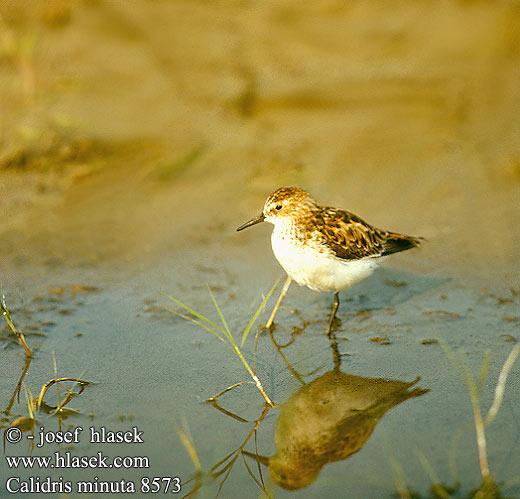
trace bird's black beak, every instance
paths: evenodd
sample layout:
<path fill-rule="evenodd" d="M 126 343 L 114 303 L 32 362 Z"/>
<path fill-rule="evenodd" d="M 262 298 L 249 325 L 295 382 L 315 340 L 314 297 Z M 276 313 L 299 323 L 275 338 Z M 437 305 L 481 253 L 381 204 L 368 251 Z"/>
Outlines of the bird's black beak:
<path fill-rule="evenodd" d="M 263 213 L 257 217 L 255 218 L 250 220 L 237 228 L 236 230 L 239 231 L 259 223 L 263 222 L 265 218 Z"/>

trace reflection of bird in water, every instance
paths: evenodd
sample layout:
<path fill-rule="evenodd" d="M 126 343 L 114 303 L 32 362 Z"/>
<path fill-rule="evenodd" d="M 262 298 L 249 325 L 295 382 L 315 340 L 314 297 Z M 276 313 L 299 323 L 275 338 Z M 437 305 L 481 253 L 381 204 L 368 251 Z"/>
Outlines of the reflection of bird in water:
<path fill-rule="evenodd" d="M 280 486 L 286 489 L 299 489 L 310 485 L 318 476 L 322 467 L 327 463 L 343 460 L 360 450 L 366 442 L 380 419 L 388 410 L 410 398 L 421 396 L 429 391 L 417 387 L 410 389 L 419 379 L 409 382 L 405 382 L 382 379 L 368 378 L 345 374 L 336 369 L 326 373 L 298 390 L 282 407 L 275 431 L 276 454 L 268 458 L 247 453 L 267 466 L 274 481 Z"/>

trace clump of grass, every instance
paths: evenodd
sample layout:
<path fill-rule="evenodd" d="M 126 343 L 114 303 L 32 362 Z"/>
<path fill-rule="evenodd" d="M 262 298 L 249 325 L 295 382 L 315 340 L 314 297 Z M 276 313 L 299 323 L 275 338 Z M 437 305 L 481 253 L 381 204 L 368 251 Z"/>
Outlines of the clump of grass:
<path fill-rule="evenodd" d="M 5 297 L 3 294 L 0 303 L 0 309 L 1 313 L 6 320 L 11 330 L 20 342 L 25 351 L 27 357 L 32 357 L 32 354 L 27 344 L 24 336 L 22 332 L 17 330 L 12 320 L 9 312 L 5 303 Z"/>
<path fill-rule="evenodd" d="M 433 497 L 441 499 L 447 499 L 452 496 L 452 494 L 458 490 L 458 487 L 450 487 L 442 483 L 428 459 L 419 449 L 416 449 L 416 453 L 419 460 L 429 476 L 432 484 L 430 491 Z"/>
<path fill-rule="evenodd" d="M 489 464 L 485 429 L 495 418 L 498 414 L 503 400 L 508 375 L 520 353 L 520 343 L 513 347 L 502 367 L 495 388 L 493 402 L 484 418 L 480 403 L 480 394 L 487 376 L 490 360 L 489 352 L 485 353 L 478 379 L 474 379 L 467 361 L 455 353 L 444 340 L 439 340 L 440 346 L 467 386 L 472 406 L 479 459 L 479 464 L 482 480 L 480 486 L 468 495 L 474 499 L 495 499 L 501 497 L 500 491 L 490 470 Z M 433 483 L 431 491 L 434 496 L 440 498 L 451 497 L 453 492 L 458 489 L 445 486 L 440 481 L 426 457 L 417 449 L 418 457 Z"/>
<path fill-rule="evenodd" d="M 464 358 L 458 358 L 453 350 L 444 341 L 440 341 L 441 347 L 464 381 L 468 389 L 472 405 L 479 458 L 479 464 L 483 481 L 488 484 L 493 480 L 488 463 L 487 444 L 485 429 L 497 415 L 503 400 L 506 382 L 510 371 L 520 352 L 520 344 L 515 345 L 502 367 L 495 389 L 493 402 L 485 418 L 483 416 L 481 411 L 479 394 L 484 384 L 487 374 L 489 366 L 489 353 L 486 352 L 477 382 L 473 379 L 470 368 Z"/>
<path fill-rule="evenodd" d="M 479 392 L 487 375 L 489 364 L 489 353 L 486 352 L 477 383 L 473 378 L 470 368 L 464 358 L 459 359 L 447 343 L 441 340 L 440 343 L 441 347 L 452 364 L 456 369 L 468 388 L 472 406 L 476 434 L 480 468 L 483 479 L 487 479 L 491 477 L 488 461 L 486 436 L 484 426 L 484 421 L 480 407 Z"/>
<path fill-rule="evenodd" d="M 243 332 L 240 347 L 237 344 L 231 332 L 212 291 L 208 285 L 208 290 L 221 321 L 222 325 L 217 324 L 184 303 L 168 295 L 168 298 L 189 312 L 193 316 L 188 316 L 170 308 L 167 309 L 183 318 L 196 324 L 214 335 L 225 344 L 229 345 L 232 350 L 240 359 L 248 371 L 258 389 L 269 406 L 273 407 L 274 405 L 265 391 L 258 377 L 250 366 L 242 353 L 241 349 L 251 329 L 277 285 L 279 281 L 276 281 L 256 311 Z"/>
<path fill-rule="evenodd" d="M 66 404 L 67 404 L 76 396 L 82 393 L 85 386 L 91 384 L 91 382 L 72 377 L 65 377 L 61 378 L 54 378 L 50 380 L 43 385 L 39 395 L 35 402 L 38 411 L 42 405 L 44 396 L 48 389 L 55 384 L 59 387 L 63 388 L 66 392 L 66 395 L 62 401 L 58 395 L 58 405 L 53 409 L 52 414 L 57 414 L 61 412 Z M 73 386 L 70 389 L 63 384 L 65 382 L 74 382 Z M 75 393 L 74 388 L 79 385 L 79 391 Z"/>
<path fill-rule="evenodd" d="M 17 427 L 20 431 L 25 432 L 30 431 L 34 438 L 34 431 L 37 421 L 35 417 L 35 412 L 40 410 L 43 406 L 44 412 L 56 415 L 61 418 L 71 413 L 76 414 L 79 412 L 71 408 L 64 409 L 67 404 L 76 396 L 82 393 L 85 387 L 92 383 L 79 378 L 67 377 L 58 378 L 56 360 L 53 352 L 54 378 L 43 385 L 38 398 L 34 398 L 30 390 L 23 381 L 31 362 L 31 358 L 27 357 L 23 372 L 7 408 L 4 412 L 8 416 L 16 397 L 20 392 L 22 386 L 23 386 L 28 408 L 29 416 L 20 416 L 13 420 L 8 426 L 8 428 Z M 52 385 L 56 385 L 57 391 L 57 406 L 53 407 L 48 405 L 43 402 L 44 397 L 48 390 Z M 61 399 L 59 387 L 63 388 L 66 392 L 65 398 Z M 29 449 L 31 452 L 34 448 L 34 439 L 30 441 Z M 74 382 L 73 386 L 69 388 L 63 384 L 66 382 Z M 5 454 L 6 434 L 7 428 L 4 432 L 4 452 Z M 80 387 L 78 391 L 74 391 L 76 384 Z"/>
<path fill-rule="evenodd" d="M 57 406 L 51 410 L 51 415 L 62 415 L 64 407 L 76 396 L 81 394 L 86 386 L 92 383 L 79 378 L 69 377 L 64 377 L 58 378 L 56 359 L 52 351 L 53 358 L 54 377 L 48 381 L 43 385 L 38 398 L 33 401 L 38 411 L 42 408 L 43 399 L 47 391 L 51 386 L 56 385 L 57 393 Z M 66 393 L 65 397 L 61 401 L 60 387 L 64 389 Z M 70 389 L 63 382 L 72 382 L 74 383 Z M 79 385 L 79 391 L 75 392 L 74 388 Z M 78 412 L 72 409 L 67 409 L 71 412 Z"/>

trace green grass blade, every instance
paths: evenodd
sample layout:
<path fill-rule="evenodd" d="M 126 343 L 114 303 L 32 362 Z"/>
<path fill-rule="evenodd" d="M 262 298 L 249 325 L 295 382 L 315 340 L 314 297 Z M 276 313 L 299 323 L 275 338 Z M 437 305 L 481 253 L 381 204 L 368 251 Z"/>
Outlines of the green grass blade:
<path fill-rule="evenodd" d="M 431 481 L 433 488 L 434 486 L 438 496 L 439 496 L 443 499 L 448 499 L 450 496 L 443 486 L 432 465 L 426 456 L 422 452 L 419 448 L 416 448 L 415 451 L 424 469 L 428 475 Z"/>
<path fill-rule="evenodd" d="M 222 333 L 227 334 L 226 331 L 216 324 L 182 302 L 168 295 L 166 295 L 170 300 L 174 301 L 174 302 L 188 311 L 192 314 L 216 329 L 220 330 Z M 178 312 L 172 311 L 176 314 Z M 169 309 L 167 309 L 171 311 L 173 310 Z"/>
<path fill-rule="evenodd" d="M 184 319 L 194 323 L 195 324 L 205 329 L 213 334 L 224 343 L 227 343 L 227 340 L 224 338 L 216 331 L 205 324 L 196 320 L 191 317 L 185 315 L 167 307 L 165 307 L 166 309 L 175 314 L 178 315 Z"/>
<path fill-rule="evenodd" d="M 175 429 L 193 464 L 197 474 L 202 474 L 202 468 L 200 462 L 194 443 L 189 427 L 186 417 L 183 415 L 181 420 L 182 428 L 175 420 L 174 423 Z"/>
<path fill-rule="evenodd" d="M 279 278 L 274 284 L 264 299 L 255 313 L 244 331 L 241 342 L 241 347 L 242 347 L 254 323 L 264 308 L 268 300 L 276 288 L 280 280 Z"/>
<path fill-rule="evenodd" d="M 467 386 L 470 393 L 477 392 L 476 387 L 474 381 L 472 377 L 470 368 L 464 358 L 459 359 L 454 352 L 447 343 L 443 339 L 439 339 L 439 344 L 450 362 L 455 368 L 458 372 L 464 382 Z"/>
<path fill-rule="evenodd" d="M 243 453 L 242 455 L 244 463 L 244 464 L 249 474 L 264 493 L 266 496 L 270 497 L 267 492 L 267 491 L 261 482 L 257 478 L 252 471 L 248 464 L 246 460 L 246 457 Z"/>
<path fill-rule="evenodd" d="M 208 284 L 208 286 L 207 287 L 212 299 L 216 309 L 227 333 L 228 337 L 231 337 L 231 333 L 228 326 L 226 321 L 217 302 L 211 289 Z"/>
<path fill-rule="evenodd" d="M 479 458 L 479 463 L 482 477 L 484 481 L 492 478 L 489 468 L 487 452 L 487 446 L 484 421 L 482 415 L 480 405 L 478 388 L 473 379 L 469 365 L 464 356 L 458 359 L 453 350 L 449 347 L 447 343 L 440 339 L 439 344 L 452 364 L 456 367 L 468 388 L 472 406 Z"/>
<path fill-rule="evenodd" d="M 27 387 L 23 381 L 22 384 L 25 394 L 28 407 L 29 413 L 31 419 L 34 419 L 34 415 L 32 407 L 33 396 L 31 392 Z"/>
<path fill-rule="evenodd" d="M 17 338 L 21 344 L 25 351 L 27 357 L 32 357 L 32 354 L 27 344 L 23 333 L 17 330 L 12 320 L 9 312 L 5 303 L 5 297 L 3 294 L 0 298 L 0 311 L 1 315 L 5 318 L 10 328 L 13 333 Z"/>
<path fill-rule="evenodd" d="M 218 462 L 210 469 L 210 473 L 214 473 L 218 475 L 219 473 L 217 470 L 220 466 L 233 456 L 236 452 L 236 450 L 234 450 Z"/>
<path fill-rule="evenodd" d="M 501 369 L 494 393 L 494 397 L 492 405 L 488 412 L 485 422 L 486 425 L 490 424 L 492 420 L 496 417 L 500 408 L 503 398 L 508 375 L 516 360 L 520 353 L 520 342 L 513 347 Z"/>

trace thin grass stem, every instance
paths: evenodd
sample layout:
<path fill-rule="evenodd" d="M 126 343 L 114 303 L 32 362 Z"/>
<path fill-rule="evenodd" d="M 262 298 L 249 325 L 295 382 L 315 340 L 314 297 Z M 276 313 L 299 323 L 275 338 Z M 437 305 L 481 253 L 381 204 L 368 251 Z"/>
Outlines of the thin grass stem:
<path fill-rule="evenodd" d="M 266 402 L 269 406 L 274 407 L 274 403 L 270 399 L 263 387 L 259 379 L 250 367 L 237 345 L 233 341 L 233 347 L 236 353 L 239 357 L 248 371 L 254 382 L 255 382 L 256 386 L 261 393 L 264 398 Z"/>
<path fill-rule="evenodd" d="M 404 472 L 402 467 L 395 457 L 391 456 L 390 461 L 394 472 L 396 489 L 397 489 L 397 493 L 401 499 L 411 499 L 411 495 L 406 483 Z"/>
<path fill-rule="evenodd" d="M 261 312 L 264 308 L 267 302 L 279 283 L 279 278 L 274 284 L 260 305 L 255 313 L 244 331 L 242 338 L 241 345 L 242 347 L 253 325 Z"/>
<path fill-rule="evenodd" d="M 476 434 L 480 468 L 483 479 L 485 480 L 491 477 L 487 454 L 487 445 L 485 431 L 485 427 L 480 407 L 478 389 L 471 375 L 467 362 L 463 359 L 459 360 L 453 351 L 445 341 L 441 340 L 438 342 L 450 361 L 459 372 L 459 373 L 467 385 L 470 396 L 474 418 L 475 430 Z"/>
<path fill-rule="evenodd" d="M 429 477 L 432 483 L 435 487 L 436 494 L 440 496 L 442 499 L 446 499 L 450 497 L 450 496 L 444 489 L 439 478 L 430 462 L 426 456 L 417 448 L 415 451 L 422 465 Z"/>
<path fill-rule="evenodd" d="M 242 382 L 236 383 L 223 390 L 222 391 L 206 400 L 204 401 L 207 402 L 212 402 L 214 401 L 222 395 L 234 389 L 235 388 L 244 384 L 249 384 L 254 383 L 251 381 L 244 381 Z"/>
<path fill-rule="evenodd" d="M 203 323 L 183 314 L 176 311 L 168 307 L 164 307 L 168 310 L 186 320 L 192 322 L 197 325 L 217 336 L 218 339 L 225 343 L 227 343 L 226 339 L 224 338 L 218 333 L 213 329 Z"/>
<path fill-rule="evenodd" d="M 31 419 L 34 419 L 34 415 L 32 407 L 32 403 L 33 397 L 31 392 L 23 382 L 24 394 L 25 392 L 25 394 L 28 407 L 29 413 Z"/>
<path fill-rule="evenodd" d="M 56 383 L 60 383 L 64 381 L 74 381 L 82 386 L 88 385 L 92 383 L 78 378 L 66 377 L 64 378 L 54 379 L 50 380 L 42 386 L 39 396 L 37 400 L 37 409 L 39 410 L 41 406 L 44 396 L 46 392 L 52 385 Z"/>
<path fill-rule="evenodd" d="M 229 328 L 225 319 L 224 315 L 223 315 L 221 310 L 209 285 L 207 285 L 207 288 L 209 292 L 215 307 L 218 313 L 223 325 L 228 337 L 232 336 Z"/>
<path fill-rule="evenodd" d="M 0 300 L 0 310 L 2 314 L 6 320 L 10 328 L 13 333 L 17 338 L 23 347 L 27 357 L 32 357 L 32 354 L 27 344 L 24 336 L 22 332 L 17 330 L 12 320 L 9 312 L 5 304 L 5 296 L 2 296 Z"/>
<path fill-rule="evenodd" d="M 224 333 L 225 335 L 226 331 L 216 324 L 202 315 L 178 300 L 166 294 L 166 295 L 169 299 L 173 301 L 187 310 L 192 314 L 202 320 L 206 322 L 210 325 Z"/>
<path fill-rule="evenodd" d="M 493 402 L 489 410 L 485 420 L 485 424 L 486 426 L 491 423 L 498 413 L 503 400 L 507 378 L 520 352 L 520 343 L 518 343 L 513 348 L 502 367 L 499 376 L 497 384 L 495 389 Z"/>
<path fill-rule="evenodd" d="M 186 417 L 183 414 L 181 422 L 182 427 L 174 421 L 175 428 L 177 433 L 190 457 L 195 468 L 197 475 L 201 475 L 202 470 L 199 458 L 194 445 L 193 440 Z"/>
<path fill-rule="evenodd" d="M 289 288 L 292 281 L 292 278 L 288 276 L 285 282 L 279 297 L 271 314 L 265 326 L 265 329 L 269 330 L 273 324 L 274 320 L 274 319 L 283 299 Z"/>

